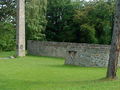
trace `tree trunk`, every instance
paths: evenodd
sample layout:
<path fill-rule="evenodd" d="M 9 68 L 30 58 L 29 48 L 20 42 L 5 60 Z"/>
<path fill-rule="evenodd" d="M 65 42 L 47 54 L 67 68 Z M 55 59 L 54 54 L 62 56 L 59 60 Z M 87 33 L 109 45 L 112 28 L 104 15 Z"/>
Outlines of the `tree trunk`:
<path fill-rule="evenodd" d="M 25 56 L 25 0 L 17 0 L 17 29 L 16 34 L 17 48 L 17 56 Z"/>
<path fill-rule="evenodd" d="M 116 11 L 114 21 L 113 35 L 112 40 L 111 48 L 109 58 L 108 68 L 107 73 L 107 78 L 114 79 L 116 78 L 117 67 L 119 54 L 120 50 L 120 0 L 117 0 L 116 5 Z"/>

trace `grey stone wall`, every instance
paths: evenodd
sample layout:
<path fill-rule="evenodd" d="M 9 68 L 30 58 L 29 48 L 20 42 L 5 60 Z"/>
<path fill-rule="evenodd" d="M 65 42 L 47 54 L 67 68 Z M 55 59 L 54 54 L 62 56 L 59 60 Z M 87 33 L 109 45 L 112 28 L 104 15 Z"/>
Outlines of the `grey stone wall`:
<path fill-rule="evenodd" d="M 108 65 L 109 53 L 110 46 L 108 45 L 91 44 L 77 43 L 73 43 L 57 42 L 47 42 L 35 41 L 29 40 L 27 44 L 28 53 L 32 55 L 46 56 L 61 57 L 65 58 L 65 64 L 81 66 L 94 67 L 104 67 Z M 120 65 L 120 59 L 119 61 L 119 67 Z"/>

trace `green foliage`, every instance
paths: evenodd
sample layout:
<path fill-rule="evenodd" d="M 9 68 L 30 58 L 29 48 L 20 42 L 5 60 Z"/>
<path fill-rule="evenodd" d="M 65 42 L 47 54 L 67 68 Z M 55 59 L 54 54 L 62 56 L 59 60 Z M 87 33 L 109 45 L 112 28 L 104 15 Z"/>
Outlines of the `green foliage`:
<path fill-rule="evenodd" d="M 15 23 L 15 14 L 16 16 L 15 7 L 15 3 L 16 5 L 15 0 L 7 1 L 7 2 L 3 0 L 4 1 L 0 1 L 0 22 L 10 22 Z"/>
<path fill-rule="evenodd" d="M 113 26 L 114 18 L 114 4 L 115 4 L 114 0 L 108 0 L 110 1 L 102 0 L 94 0 L 90 2 L 87 2 L 83 0 L 34 0 L 26 0 L 26 40 L 30 39 L 33 40 L 42 40 L 68 42 L 91 43 L 110 44 L 111 40 Z M 6 2 L 0 1 L 0 36 L 0 49 L 3 50 L 11 50 L 16 47 L 15 46 L 15 29 L 16 23 L 15 25 L 16 14 L 16 10 L 15 12 L 16 6 L 16 0 L 12 0 L 11 2 Z M 47 16 L 47 21 L 46 18 L 46 14 Z"/>
<path fill-rule="evenodd" d="M 0 51 L 5 50 L 3 51 L 15 50 L 15 29 L 13 24 L 9 23 L 0 23 Z"/>
<path fill-rule="evenodd" d="M 46 31 L 47 40 L 57 41 L 76 42 L 96 43 L 105 44 L 110 44 L 111 40 L 113 24 L 114 8 L 114 1 L 115 0 L 106 2 L 105 0 L 100 0 L 89 2 L 77 0 L 78 1 L 71 2 L 70 0 L 66 1 L 62 0 L 56 0 L 56 2 L 53 0 L 47 1 L 53 3 L 48 3 L 48 8 L 47 17 L 48 23 Z"/>
<path fill-rule="evenodd" d="M 76 15 L 75 13 L 73 20 L 76 25 L 77 23 L 77 28 L 78 26 L 81 30 L 81 27 L 85 24 L 89 25 L 87 26 L 92 26 L 95 31 L 95 33 L 91 33 L 94 38 L 96 38 L 95 42 L 91 42 L 92 43 L 108 44 L 110 44 L 111 40 L 112 32 L 111 34 L 112 30 L 112 21 L 111 21 L 113 17 L 114 9 L 114 3 L 111 3 L 111 4 L 103 0 L 101 1 L 85 3 L 83 8 L 82 8 L 75 10 Z M 84 39 L 88 36 L 88 37 L 90 36 L 86 34 L 81 36 L 80 37 L 80 38 L 84 38 L 83 40 L 79 39 L 80 41 L 78 42 L 88 42 Z M 87 29 L 86 32 L 87 34 Z M 94 39 L 92 40 L 94 41 Z M 97 43 L 96 41 L 97 39 Z"/>
<path fill-rule="evenodd" d="M 76 33 L 74 28 L 70 27 L 69 24 L 65 26 L 64 26 L 62 31 L 59 33 L 59 37 L 60 41 L 65 42 L 74 42 L 76 38 L 76 34 L 74 33 Z"/>
<path fill-rule="evenodd" d="M 86 24 L 82 24 L 84 25 L 81 25 L 79 33 L 79 36 L 82 38 L 79 38 L 80 41 L 86 43 L 97 43 L 97 39 L 95 35 L 95 31 L 94 27 L 90 26 Z"/>
<path fill-rule="evenodd" d="M 2 50 L 6 51 L 13 50 L 15 49 L 15 13 L 16 15 L 15 10 L 15 0 L 10 0 L 12 1 L 0 1 L 0 51 L 4 51 Z"/>
<path fill-rule="evenodd" d="M 45 36 L 44 31 L 46 27 L 47 22 L 46 19 L 46 14 L 47 0 L 26 0 L 26 27 L 27 39 L 36 40 L 41 40 L 45 39 Z"/>
<path fill-rule="evenodd" d="M 47 15 L 47 20 L 48 22 L 46 30 L 46 36 L 47 40 L 61 41 L 61 33 L 65 25 L 67 26 L 68 22 L 71 22 L 68 20 L 70 20 L 72 12 L 69 10 L 73 8 L 72 7 L 70 4 L 70 0 L 48 0 Z"/>
<path fill-rule="evenodd" d="M 45 36 L 44 31 L 46 27 L 47 22 L 46 19 L 46 14 L 47 0 L 26 0 L 26 39 L 37 40 L 41 40 L 45 39 Z M 14 47 L 15 49 L 15 31 L 16 21 L 15 23 L 16 15 L 16 4 L 15 0 L 11 0 L 13 1 L 0 1 L 0 28 L 1 26 L 0 31 L 0 36 L 1 34 L 0 43 L 0 49 L 3 50 L 13 50 Z"/>

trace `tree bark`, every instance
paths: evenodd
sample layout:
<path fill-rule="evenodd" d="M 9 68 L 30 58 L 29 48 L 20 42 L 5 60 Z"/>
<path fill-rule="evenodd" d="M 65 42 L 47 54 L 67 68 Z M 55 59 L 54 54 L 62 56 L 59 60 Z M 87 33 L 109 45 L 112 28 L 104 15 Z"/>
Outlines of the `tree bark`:
<path fill-rule="evenodd" d="M 111 79 L 115 79 L 117 76 L 116 77 L 117 69 L 118 60 L 120 49 L 120 0 L 117 0 L 116 3 L 116 7 L 114 21 L 113 35 L 112 40 L 110 53 L 109 58 L 108 68 L 107 72 L 107 76 L 106 77 Z"/>
<path fill-rule="evenodd" d="M 17 48 L 17 54 L 16 52 L 17 56 L 25 56 L 25 0 L 17 0 L 17 29 L 16 34 Z"/>

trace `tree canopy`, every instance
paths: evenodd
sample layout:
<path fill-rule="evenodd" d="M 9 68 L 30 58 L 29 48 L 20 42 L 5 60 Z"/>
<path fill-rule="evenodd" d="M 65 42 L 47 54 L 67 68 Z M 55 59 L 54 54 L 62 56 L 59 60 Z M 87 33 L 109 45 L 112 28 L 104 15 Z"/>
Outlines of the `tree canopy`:
<path fill-rule="evenodd" d="M 111 40 L 113 25 L 114 17 L 114 8 L 115 4 L 114 0 L 107 0 L 109 1 L 103 0 L 95 0 L 91 1 L 79 0 L 26 0 L 26 40 L 30 39 L 33 40 L 43 40 L 50 41 L 65 42 L 69 42 L 88 43 L 109 44 L 110 44 Z M 3 28 L 0 28 L 0 34 L 1 32 L 0 39 L 0 49 L 3 50 L 13 50 L 14 47 L 15 49 L 15 42 L 16 22 L 15 24 L 16 18 L 16 0 L 11 0 L 13 1 L 5 1 L 7 2 L 0 1 L 0 26 Z"/>

